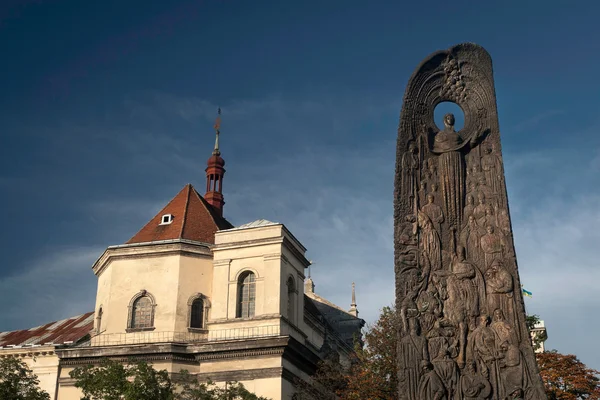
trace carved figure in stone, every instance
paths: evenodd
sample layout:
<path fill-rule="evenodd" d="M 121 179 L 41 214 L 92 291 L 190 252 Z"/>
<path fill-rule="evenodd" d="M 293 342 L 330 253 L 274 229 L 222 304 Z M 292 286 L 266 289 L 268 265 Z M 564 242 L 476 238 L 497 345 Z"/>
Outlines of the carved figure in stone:
<path fill-rule="evenodd" d="M 433 223 L 429 217 L 423 212 L 418 212 L 418 223 L 420 230 L 420 237 L 421 239 L 420 246 L 424 251 L 428 258 L 431 265 L 432 271 L 436 271 L 440 269 L 442 265 L 441 243 L 439 234 L 434 227 Z"/>
<path fill-rule="evenodd" d="M 427 194 L 427 204 L 422 207 L 421 211 L 427 215 L 433 223 L 438 234 L 441 235 L 441 224 L 444 220 L 444 215 L 442 210 L 440 206 L 436 205 L 434 202 L 435 196 L 432 194 Z"/>
<path fill-rule="evenodd" d="M 464 208 L 463 216 L 466 222 L 467 220 L 468 222 L 468 218 L 473 215 L 475 208 L 475 203 L 473 195 L 468 194 L 470 195 L 467 195 L 467 202 Z"/>
<path fill-rule="evenodd" d="M 418 194 L 419 203 L 421 206 L 427 203 L 427 182 L 428 181 L 424 180 L 420 182 L 420 186 Z"/>
<path fill-rule="evenodd" d="M 478 185 L 480 181 L 480 177 L 481 173 L 480 173 L 478 165 L 475 163 L 468 169 L 467 174 L 467 185 L 473 185 L 473 183 L 476 187 Z"/>
<path fill-rule="evenodd" d="M 434 369 L 431 363 L 427 361 L 423 361 L 421 364 L 422 372 L 422 377 L 419 384 L 419 400 L 447 400 L 448 398 L 445 386 L 443 382 Z"/>
<path fill-rule="evenodd" d="M 473 215 L 477 221 L 478 221 L 485 217 L 485 212 L 487 207 L 485 194 L 481 193 L 477 193 L 478 201 L 478 205 L 474 208 Z"/>
<path fill-rule="evenodd" d="M 502 164 L 499 158 L 493 152 L 492 146 L 488 146 L 483 149 L 484 155 L 481 159 L 481 167 L 486 179 L 487 184 L 489 185 L 494 193 L 498 195 L 501 195 L 503 191 L 502 182 Z"/>
<path fill-rule="evenodd" d="M 454 399 L 454 395 L 459 381 L 459 371 L 456 363 L 450 356 L 448 349 L 444 349 L 443 353 L 438 355 L 438 357 L 434 358 L 432 357 L 431 363 L 432 363 L 435 371 L 444 384 L 449 399 Z"/>
<path fill-rule="evenodd" d="M 456 336 L 456 328 L 450 324 L 447 320 L 441 319 L 435 320 L 434 327 L 427 333 L 429 355 L 433 359 L 440 358 L 444 358 L 446 353 L 452 358 L 456 358 L 458 354 L 459 340 Z"/>
<path fill-rule="evenodd" d="M 479 271 L 476 267 L 465 259 L 465 252 L 463 247 L 460 247 L 458 255 L 454 259 L 452 263 L 450 272 L 442 271 L 435 272 L 439 276 L 446 276 L 448 294 L 448 298 L 444 304 L 444 314 L 459 330 L 460 347 L 457 361 L 461 369 L 465 364 L 468 324 L 469 318 L 479 315 L 479 306 L 480 296 L 478 290 L 479 286 L 483 287 L 483 280 Z"/>
<path fill-rule="evenodd" d="M 436 287 L 434 284 L 429 284 L 424 292 L 423 290 L 418 296 L 416 304 L 419 312 L 422 330 L 426 335 L 434 326 L 436 321 L 443 315 L 442 312 L 443 305 Z"/>
<path fill-rule="evenodd" d="M 485 281 L 488 310 L 493 310 L 500 309 L 505 317 L 514 324 L 516 321 L 514 311 L 514 288 L 513 277 L 505 268 L 501 259 L 495 259 L 486 272 L 484 277 Z"/>
<path fill-rule="evenodd" d="M 485 266 L 487 267 L 491 265 L 492 261 L 499 259 L 503 259 L 504 255 L 507 254 L 506 249 L 507 245 L 503 235 L 497 233 L 493 225 L 488 225 L 486 228 L 487 233 L 481 237 L 480 241 L 480 245 L 482 250 L 484 254 Z"/>
<path fill-rule="evenodd" d="M 441 196 L 439 196 L 439 192 L 438 187 L 439 189 L 439 185 L 437 182 L 433 182 L 431 185 L 431 189 L 430 193 L 433 195 L 437 203 L 437 199 Z"/>
<path fill-rule="evenodd" d="M 477 318 L 478 324 L 476 329 L 472 332 L 470 340 L 471 348 L 470 352 L 473 358 L 478 363 L 478 368 L 490 382 L 492 386 L 494 395 L 494 399 L 498 399 L 497 395 L 500 376 L 499 371 L 497 346 L 495 334 L 489 326 L 489 317 L 483 314 Z"/>
<path fill-rule="evenodd" d="M 397 346 L 398 397 L 402 399 L 503 400 L 525 396 L 529 400 L 546 400 L 543 383 L 537 373 L 534 351 L 526 332 L 522 292 L 516 288 L 518 276 L 505 182 L 503 161 L 491 59 L 488 53 L 478 45 L 466 43 L 432 54 L 420 64 L 408 82 L 402 108 L 398 133 L 394 198 L 394 269 L 396 277 L 396 307 L 401 314 Z M 457 131 L 453 114 L 446 114 L 440 127 L 435 123 L 436 107 L 443 102 L 452 102 L 464 112 L 464 127 Z M 519 365 L 524 373 L 516 372 Z"/>
<path fill-rule="evenodd" d="M 417 171 L 419 167 L 418 150 L 414 142 L 409 143 L 409 151 L 404 154 L 402 160 L 402 171 L 403 183 L 402 181 L 403 195 L 410 200 L 412 204 L 417 191 L 416 182 Z"/>
<path fill-rule="evenodd" d="M 497 214 L 498 226 L 505 237 L 510 238 L 511 236 L 511 230 L 510 221 L 507 210 L 505 209 L 500 209 Z"/>
<path fill-rule="evenodd" d="M 497 227 L 497 223 L 493 208 L 489 205 L 485 208 L 485 215 L 480 219 L 478 221 L 479 226 L 486 228 L 488 226 L 492 226 L 495 228 Z"/>
<path fill-rule="evenodd" d="M 513 344 L 517 343 L 516 335 L 512 327 L 505 319 L 503 311 L 498 308 L 493 311 L 493 321 L 491 325 L 492 330 L 496 333 L 496 339 L 498 343 L 503 343 L 505 342 Z"/>
<path fill-rule="evenodd" d="M 402 383 L 406 389 L 407 400 L 415 400 L 419 399 L 419 384 L 423 370 L 423 366 L 422 362 L 429 362 L 427 343 L 426 339 L 421 335 L 419 323 L 415 317 L 409 320 L 409 334 L 403 337 L 399 345 L 400 362 L 399 367 L 402 369 L 404 381 Z"/>
<path fill-rule="evenodd" d="M 524 377 L 525 377 L 523 365 L 521 359 L 521 353 L 519 349 L 516 345 L 505 342 L 500 346 L 502 356 L 499 361 L 500 373 L 502 380 L 504 384 L 499 389 L 499 398 L 504 398 L 505 395 L 515 393 L 515 391 L 522 390 L 524 386 Z"/>
<path fill-rule="evenodd" d="M 469 141 L 464 140 L 462 136 L 454 130 L 455 118 L 453 114 L 446 114 L 444 117 L 444 129 L 435 135 L 431 149 L 432 152 L 439 154 L 438 172 L 440 176 L 440 182 L 445 214 L 449 221 L 449 225 L 455 227 L 460 226 L 464 207 L 465 177 L 464 174 L 464 157 L 461 151 L 462 148 L 476 145 L 477 134 Z"/>
<path fill-rule="evenodd" d="M 477 372 L 477 363 L 470 361 L 467 365 L 460 380 L 460 385 L 463 397 L 464 400 L 487 400 L 491 395 L 492 389 L 489 380 Z"/>
<path fill-rule="evenodd" d="M 484 254 L 481 248 L 480 239 L 482 235 L 482 229 L 478 225 L 473 215 L 469 215 L 467 224 L 461 233 L 460 239 L 461 243 L 466 249 L 467 258 L 474 262 L 483 274 L 481 267 L 484 265 Z"/>

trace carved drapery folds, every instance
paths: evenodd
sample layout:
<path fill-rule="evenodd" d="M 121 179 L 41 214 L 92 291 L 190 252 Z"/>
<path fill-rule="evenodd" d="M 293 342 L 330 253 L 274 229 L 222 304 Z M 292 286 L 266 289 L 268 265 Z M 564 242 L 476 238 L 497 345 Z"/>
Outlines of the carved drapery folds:
<path fill-rule="evenodd" d="M 483 48 L 474 44 L 460 44 L 448 50 L 434 53 L 421 63 L 408 83 L 402 108 L 398 135 L 396 173 L 394 195 L 396 299 L 402 322 L 398 329 L 399 398 L 409 400 L 448 399 L 486 399 L 503 400 L 507 398 L 546 399 L 527 330 L 507 203 L 491 58 Z M 454 102 L 464 111 L 464 128 L 456 132 L 452 113 L 444 116 L 444 126 L 438 128 L 434 121 L 434 109 L 440 102 Z"/>

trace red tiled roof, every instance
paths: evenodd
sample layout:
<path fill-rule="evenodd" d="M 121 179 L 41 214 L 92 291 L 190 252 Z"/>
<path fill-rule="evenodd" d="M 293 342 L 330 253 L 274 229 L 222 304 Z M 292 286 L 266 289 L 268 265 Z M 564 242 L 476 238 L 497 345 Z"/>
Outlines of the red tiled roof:
<path fill-rule="evenodd" d="M 63 344 L 66 342 L 71 342 L 76 343 L 92 331 L 94 323 L 94 312 L 88 312 L 88 313 L 63 320 L 52 322 L 32 329 L 4 332 L 0 332 L 0 346 L 7 346 L 12 345 L 16 346 L 29 345 L 43 345 L 48 343 L 59 344 Z"/>
<path fill-rule="evenodd" d="M 214 244 L 214 235 L 218 230 L 227 229 L 234 227 L 227 220 L 219 216 L 217 211 L 195 190 L 191 184 L 187 184 L 168 204 L 135 235 L 126 244 L 176 239 L 183 239 Z M 169 224 L 161 225 L 162 216 L 166 214 L 173 214 L 173 221 Z"/>

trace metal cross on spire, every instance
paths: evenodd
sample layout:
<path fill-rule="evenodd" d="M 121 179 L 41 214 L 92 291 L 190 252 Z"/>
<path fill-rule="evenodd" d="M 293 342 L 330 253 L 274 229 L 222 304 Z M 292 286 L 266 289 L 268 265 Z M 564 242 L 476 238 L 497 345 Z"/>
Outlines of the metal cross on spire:
<path fill-rule="evenodd" d="M 219 144 L 220 127 L 221 121 L 221 110 L 219 106 L 218 111 L 218 115 L 216 119 L 214 127 L 216 135 L 215 144 L 215 146 L 212 154 L 215 155 L 220 155 Z"/>

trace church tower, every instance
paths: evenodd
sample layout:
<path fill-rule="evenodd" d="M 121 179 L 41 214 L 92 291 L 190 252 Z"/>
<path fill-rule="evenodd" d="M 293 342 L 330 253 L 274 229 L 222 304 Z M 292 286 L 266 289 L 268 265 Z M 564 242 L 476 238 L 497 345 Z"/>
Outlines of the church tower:
<path fill-rule="evenodd" d="M 222 192 L 222 184 L 225 171 L 224 167 L 225 163 L 220 154 L 219 146 L 219 142 L 221 115 L 221 108 L 218 109 L 218 115 L 214 127 L 216 135 L 215 144 L 211 157 L 207 160 L 206 177 L 206 193 L 204 197 L 207 202 L 212 205 L 215 210 L 219 213 L 219 217 L 223 215 L 224 198 Z"/>

